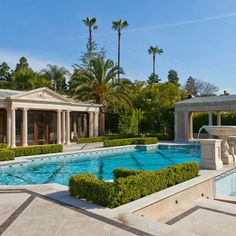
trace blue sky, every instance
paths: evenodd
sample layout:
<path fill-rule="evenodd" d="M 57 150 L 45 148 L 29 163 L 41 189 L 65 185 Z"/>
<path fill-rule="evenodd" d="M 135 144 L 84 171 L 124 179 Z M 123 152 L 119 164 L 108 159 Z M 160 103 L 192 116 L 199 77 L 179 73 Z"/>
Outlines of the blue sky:
<path fill-rule="evenodd" d="M 132 80 L 146 80 L 152 71 L 152 60 L 147 51 L 150 45 L 157 45 L 164 50 L 164 54 L 157 57 L 157 72 L 163 81 L 167 81 L 167 74 L 170 69 L 175 69 L 178 73 L 182 83 L 190 76 L 215 84 L 222 90 L 226 90 L 236 94 L 236 85 L 235 81 L 236 69 L 236 0 L 230 0 L 115 0 L 42 0 L 38 1 L 26 0 L 0 0 L 0 20 L 1 24 L 0 45 L 0 62 L 6 61 L 13 67 L 20 56 L 26 56 L 34 69 L 39 70 L 49 63 L 64 66 L 71 70 L 71 65 L 77 63 L 82 51 L 85 51 L 88 35 L 88 31 L 82 22 L 82 18 L 89 17 L 97 17 L 98 29 L 94 34 L 94 38 L 99 47 L 105 46 L 108 58 L 117 59 L 117 34 L 111 30 L 111 22 L 120 18 L 129 21 L 129 28 L 122 33 L 121 58 L 121 63 L 126 73 L 126 77 Z"/>

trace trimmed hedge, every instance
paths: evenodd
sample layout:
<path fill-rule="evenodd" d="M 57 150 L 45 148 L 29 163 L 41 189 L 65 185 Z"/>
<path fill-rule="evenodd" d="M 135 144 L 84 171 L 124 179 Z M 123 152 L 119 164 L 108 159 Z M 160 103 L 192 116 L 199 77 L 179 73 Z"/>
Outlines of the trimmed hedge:
<path fill-rule="evenodd" d="M 14 160 L 15 156 L 15 152 L 13 150 L 1 148 L 0 151 L 0 161 L 3 161 Z"/>
<path fill-rule="evenodd" d="M 70 194 L 75 197 L 81 198 L 94 203 L 111 208 L 117 207 L 124 204 L 156 192 L 177 184 L 193 178 L 198 175 L 199 168 L 197 163 L 193 162 L 188 162 L 190 163 L 186 163 L 168 167 L 164 169 L 159 170 L 150 172 L 146 171 L 137 171 L 127 170 L 121 169 L 114 171 L 116 178 L 114 182 L 106 182 L 98 179 L 91 174 L 79 174 L 71 177 L 69 181 L 69 186 Z"/>
<path fill-rule="evenodd" d="M 86 143 L 102 142 L 103 142 L 104 138 L 103 136 L 98 136 L 100 137 L 92 137 L 78 138 L 77 140 L 77 144 Z"/>
<path fill-rule="evenodd" d="M 131 175 L 135 175 L 139 174 L 143 172 L 143 170 L 133 170 L 122 168 L 117 168 L 113 170 L 113 174 L 115 179 L 122 178 L 120 177 L 124 178 L 127 177 Z"/>
<path fill-rule="evenodd" d="M 6 149 L 8 146 L 6 143 L 0 143 L 0 149 Z"/>
<path fill-rule="evenodd" d="M 125 139 L 123 138 L 136 138 L 136 137 L 132 135 L 116 134 L 108 134 L 104 136 L 93 137 L 89 137 L 79 138 L 77 140 L 77 144 L 88 143 L 98 142 L 102 142 L 106 140 Z"/>
<path fill-rule="evenodd" d="M 104 140 L 104 147 L 123 146 L 126 145 L 141 145 L 152 144 L 156 144 L 157 142 L 157 138 L 155 137 L 151 137 L 149 138 L 134 138 L 120 139 L 108 140 Z"/>
<path fill-rule="evenodd" d="M 40 145 L 34 146 L 20 147 L 12 148 L 11 151 L 12 149 L 15 153 L 15 157 L 23 156 L 27 156 L 43 154 L 55 153 L 62 152 L 63 150 L 63 145 L 61 144 L 51 144 L 49 145 Z"/>

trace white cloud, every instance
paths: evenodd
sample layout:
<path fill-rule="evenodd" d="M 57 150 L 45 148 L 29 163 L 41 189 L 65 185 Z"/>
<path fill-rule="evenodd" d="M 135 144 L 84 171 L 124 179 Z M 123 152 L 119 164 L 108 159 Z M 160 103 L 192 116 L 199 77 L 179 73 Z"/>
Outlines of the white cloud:
<path fill-rule="evenodd" d="M 182 26 L 186 25 L 190 25 L 194 24 L 207 22 L 212 21 L 229 18 L 236 17 L 236 13 L 231 13 L 227 14 L 215 16 L 203 18 L 198 19 L 190 20 L 179 22 L 170 23 L 154 25 L 145 27 L 134 28 L 132 29 L 127 29 L 127 31 L 133 32 L 138 31 L 142 31 L 158 29 L 167 28 Z"/>
<path fill-rule="evenodd" d="M 49 64 L 57 65 L 62 67 L 66 67 L 67 69 L 71 69 L 71 67 L 70 65 L 66 65 L 62 63 L 45 58 L 45 59 L 41 57 L 32 55 L 29 53 L 23 52 L 25 53 L 20 52 L 4 50 L 5 49 L 0 49 L 0 63 L 5 62 L 13 69 L 14 69 L 19 60 L 19 58 L 23 56 L 26 57 L 29 63 L 31 68 L 37 71 L 38 71 L 44 68 Z"/>

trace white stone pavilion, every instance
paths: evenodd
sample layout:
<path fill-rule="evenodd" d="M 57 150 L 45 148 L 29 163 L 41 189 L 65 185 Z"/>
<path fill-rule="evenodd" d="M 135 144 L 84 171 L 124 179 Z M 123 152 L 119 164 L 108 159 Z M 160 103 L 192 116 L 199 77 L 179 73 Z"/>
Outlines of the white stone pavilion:
<path fill-rule="evenodd" d="M 175 108 L 175 121 L 174 119 L 175 127 L 175 141 L 178 142 L 184 141 L 188 141 L 193 139 L 193 114 L 196 112 L 208 112 L 208 124 L 204 125 L 213 125 L 212 118 L 212 114 L 215 113 L 217 114 L 217 125 L 221 125 L 221 112 L 228 111 L 236 111 L 236 95 L 228 95 L 226 96 L 220 96 L 200 97 L 196 97 L 184 100 L 176 103 Z M 236 126 L 236 120 L 234 124 Z"/>
<path fill-rule="evenodd" d="M 41 88 L 29 91 L 20 91 L 0 89 L 0 143 L 7 143 L 9 147 L 22 146 L 59 143 L 57 144 L 69 144 L 78 137 L 91 137 L 98 136 L 99 128 L 99 111 L 100 105 L 98 104 L 78 102 L 57 93 L 47 88 Z"/>

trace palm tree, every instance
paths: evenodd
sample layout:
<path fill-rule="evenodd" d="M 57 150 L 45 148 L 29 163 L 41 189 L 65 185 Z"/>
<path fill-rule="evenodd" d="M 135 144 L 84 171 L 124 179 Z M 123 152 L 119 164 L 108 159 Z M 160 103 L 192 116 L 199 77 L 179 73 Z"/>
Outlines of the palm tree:
<path fill-rule="evenodd" d="M 47 80 L 51 81 L 51 85 L 53 90 L 61 93 L 65 93 L 66 91 L 67 86 L 66 83 L 66 78 L 69 74 L 68 70 L 67 70 L 63 67 L 59 67 L 55 65 L 49 65 L 51 64 L 47 65 L 47 69 L 43 69 L 40 74 L 46 78 L 44 79 L 48 79 Z"/>
<path fill-rule="evenodd" d="M 121 20 L 113 21 L 112 24 L 112 29 L 118 32 L 118 68 L 120 68 L 120 46 L 121 32 L 122 30 L 128 27 L 128 23 L 127 21 L 123 21 L 120 19 Z M 118 82 L 120 79 L 120 73 L 118 73 Z"/>
<path fill-rule="evenodd" d="M 148 53 L 153 56 L 153 75 L 155 75 L 155 66 L 156 58 L 156 54 L 161 54 L 163 53 L 163 49 L 162 49 L 157 46 L 156 47 L 150 46 L 149 50 L 148 48 Z"/>
<path fill-rule="evenodd" d="M 126 79 L 122 79 L 119 83 L 117 82 L 113 83 L 114 77 L 115 79 L 118 73 L 122 73 L 123 75 L 123 70 L 114 64 L 112 60 L 106 60 L 103 58 L 99 57 L 91 60 L 91 67 L 89 71 L 81 67 L 74 75 L 71 81 L 71 85 L 76 95 L 74 97 L 83 101 L 93 100 L 95 102 L 101 105 L 99 119 L 99 134 L 104 136 L 105 132 L 105 114 L 107 110 L 108 104 L 113 107 L 117 104 L 123 103 L 130 104 L 128 95 L 124 89 L 126 85 L 132 83 Z"/>
<path fill-rule="evenodd" d="M 88 50 L 89 50 L 90 59 L 92 59 L 92 52 L 93 48 L 92 41 L 92 31 L 97 29 L 99 27 L 96 24 L 96 18 L 89 19 L 91 18 L 85 17 L 87 18 L 82 20 L 84 23 L 89 29 L 89 46 Z"/>

